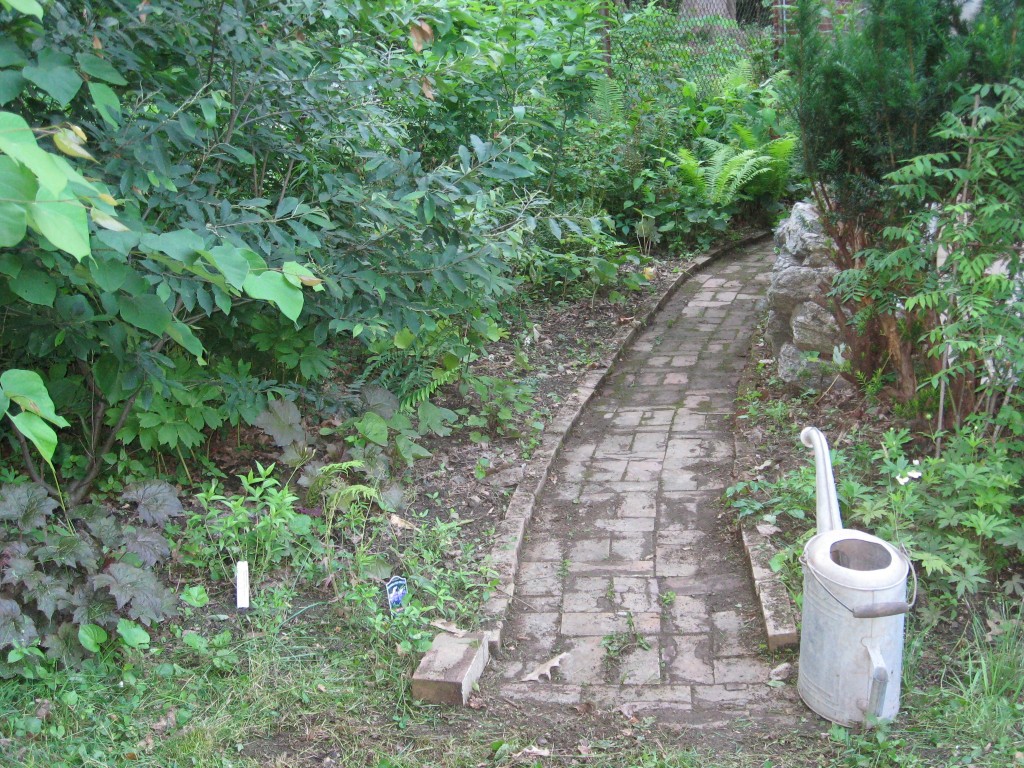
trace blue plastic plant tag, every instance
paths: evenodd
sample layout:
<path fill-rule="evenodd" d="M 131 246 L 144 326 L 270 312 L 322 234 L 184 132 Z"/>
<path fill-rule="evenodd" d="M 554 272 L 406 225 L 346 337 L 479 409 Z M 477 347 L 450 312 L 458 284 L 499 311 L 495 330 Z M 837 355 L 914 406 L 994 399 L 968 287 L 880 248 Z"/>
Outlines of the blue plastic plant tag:
<path fill-rule="evenodd" d="M 390 610 L 393 615 L 399 613 L 403 610 L 403 601 L 407 593 L 407 582 L 403 577 L 397 576 L 393 576 L 386 584 L 386 591 Z"/>

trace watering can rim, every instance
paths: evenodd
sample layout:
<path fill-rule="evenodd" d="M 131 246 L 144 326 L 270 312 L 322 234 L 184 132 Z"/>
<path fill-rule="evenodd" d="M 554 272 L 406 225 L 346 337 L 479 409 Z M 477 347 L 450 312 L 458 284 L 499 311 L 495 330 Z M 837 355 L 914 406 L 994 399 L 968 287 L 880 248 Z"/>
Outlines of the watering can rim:
<path fill-rule="evenodd" d="M 875 535 L 854 529 L 841 529 L 821 532 L 812 537 L 805 545 L 800 559 L 802 564 L 813 571 L 817 575 L 844 589 L 873 592 L 893 588 L 906 581 L 907 577 L 913 566 L 907 554 L 891 543 Z M 891 563 L 882 568 L 867 570 L 850 569 L 837 563 L 831 559 L 831 546 L 837 542 L 852 539 L 882 545 L 892 556 Z M 852 582 L 864 581 L 871 582 L 865 586 Z"/>

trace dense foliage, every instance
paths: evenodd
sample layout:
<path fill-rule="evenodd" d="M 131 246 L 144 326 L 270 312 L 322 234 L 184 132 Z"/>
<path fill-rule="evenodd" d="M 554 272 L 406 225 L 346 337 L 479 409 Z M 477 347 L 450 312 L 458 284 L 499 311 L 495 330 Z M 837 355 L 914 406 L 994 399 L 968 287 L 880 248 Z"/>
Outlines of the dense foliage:
<path fill-rule="evenodd" d="M 861 11 L 832 18 L 819 0 L 805 0 L 797 6 L 796 34 L 787 46 L 787 63 L 794 75 L 788 102 L 801 128 L 804 166 L 829 233 L 836 242 L 835 260 L 847 289 L 835 293 L 834 313 L 846 333 L 847 357 L 856 373 L 866 380 L 879 371 L 892 375 L 892 392 L 904 401 L 914 398 L 929 344 L 920 344 L 921 337 L 937 331 L 941 310 L 929 312 L 904 300 L 915 291 L 917 278 L 904 281 L 914 271 L 929 283 L 954 270 L 924 256 L 917 244 L 930 238 L 921 205 L 942 199 L 951 205 L 969 202 L 975 188 L 958 175 L 973 173 L 962 131 L 951 130 L 950 110 L 974 132 L 991 130 L 961 99 L 974 85 L 1004 83 L 1022 74 L 1024 39 L 1020 33 L 1024 15 L 1016 2 L 986 2 L 975 19 L 961 18 L 961 4 L 947 0 L 872 0 Z M 905 249 L 898 248 L 885 258 L 865 256 L 867 248 L 883 248 L 883 233 L 891 226 L 903 227 Z M 990 184 L 981 192 L 998 205 L 1013 204 L 1017 182 L 1010 178 L 998 190 Z M 936 157 L 963 163 L 961 171 L 930 173 Z M 973 108 L 995 106 L 1002 92 L 987 88 Z M 995 210 L 983 204 L 967 217 L 998 215 Z M 918 176 L 913 193 L 900 186 L 910 173 Z M 923 193 L 921 183 L 931 173 L 929 192 Z M 952 235 L 941 221 L 935 231 Z M 991 246 L 1006 247 L 1003 238 Z M 914 171 L 900 171 L 906 162 Z"/>

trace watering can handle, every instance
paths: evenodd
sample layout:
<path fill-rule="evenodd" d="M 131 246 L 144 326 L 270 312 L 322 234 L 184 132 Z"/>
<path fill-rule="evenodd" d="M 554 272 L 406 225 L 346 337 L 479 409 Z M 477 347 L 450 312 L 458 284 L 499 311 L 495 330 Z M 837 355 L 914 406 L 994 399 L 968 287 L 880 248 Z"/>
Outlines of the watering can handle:
<path fill-rule="evenodd" d="M 884 709 L 886 692 L 890 681 L 890 674 L 880 649 L 876 641 L 872 641 L 865 644 L 872 667 L 870 690 L 866 713 L 878 719 L 882 717 Z"/>
<path fill-rule="evenodd" d="M 898 601 L 896 602 L 889 602 L 859 607 L 852 609 L 852 615 L 856 618 L 878 618 L 891 616 L 910 612 L 911 604 L 905 601 Z"/>
<path fill-rule="evenodd" d="M 817 572 L 810 564 L 803 555 L 799 558 L 802 565 L 812 576 L 830 597 L 852 614 L 854 618 L 879 618 L 908 613 L 916 603 L 918 592 L 918 577 L 913 562 L 901 549 L 900 554 L 907 562 L 913 581 L 913 589 L 911 601 L 895 601 L 855 607 L 850 607 L 836 596 L 828 587 Z"/>

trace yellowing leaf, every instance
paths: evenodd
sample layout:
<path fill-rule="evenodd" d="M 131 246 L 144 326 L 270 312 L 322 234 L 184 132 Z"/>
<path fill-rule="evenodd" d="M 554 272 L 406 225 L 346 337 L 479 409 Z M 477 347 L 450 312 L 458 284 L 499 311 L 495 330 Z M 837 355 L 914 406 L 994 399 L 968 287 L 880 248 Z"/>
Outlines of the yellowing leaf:
<path fill-rule="evenodd" d="M 82 143 L 86 143 L 88 141 L 87 136 L 82 128 L 78 126 L 73 124 L 69 124 L 70 130 L 80 139 Z"/>
<path fill-rule="evenodd" d="M 96 208 L 92 208 L 90 214 L 93 221 L 99 226 L 110 231 L 123 232 L 131 231 L 132 230 L 114 217 Z"/>
<path fill-rule="evenodd" d="M 423 77 L 420 82 L 420 83 L 423 94 L 427 99 L 432 101 L 435 100 L 435 93 L 433 87 L 428 78 Z"/>
<path fill-rule="evenodd" d="M 416 52 L 422 52 L 424 48 L 431 44 L 434 38 L 433 30 L 427 22 L 422 19 L 410 25 L 410 34 L 412 46 Z"/>
<path fill-rule="evenodd" d="M 95 162 L 95 158 L 82 146 L 82 143 L 77 134 L 71 130 L 66 128 L 60 128 L 53 136 L 54 143 L 59 150 L 65 154 L 71 156 L 91 160 Z"/>
<path fill-rule="evenodd" d="M 107 193 L 101 193 L 98 197 L 98 199 L 107 204 L 116 207 L 119 203 L 114 197 Z"/>

